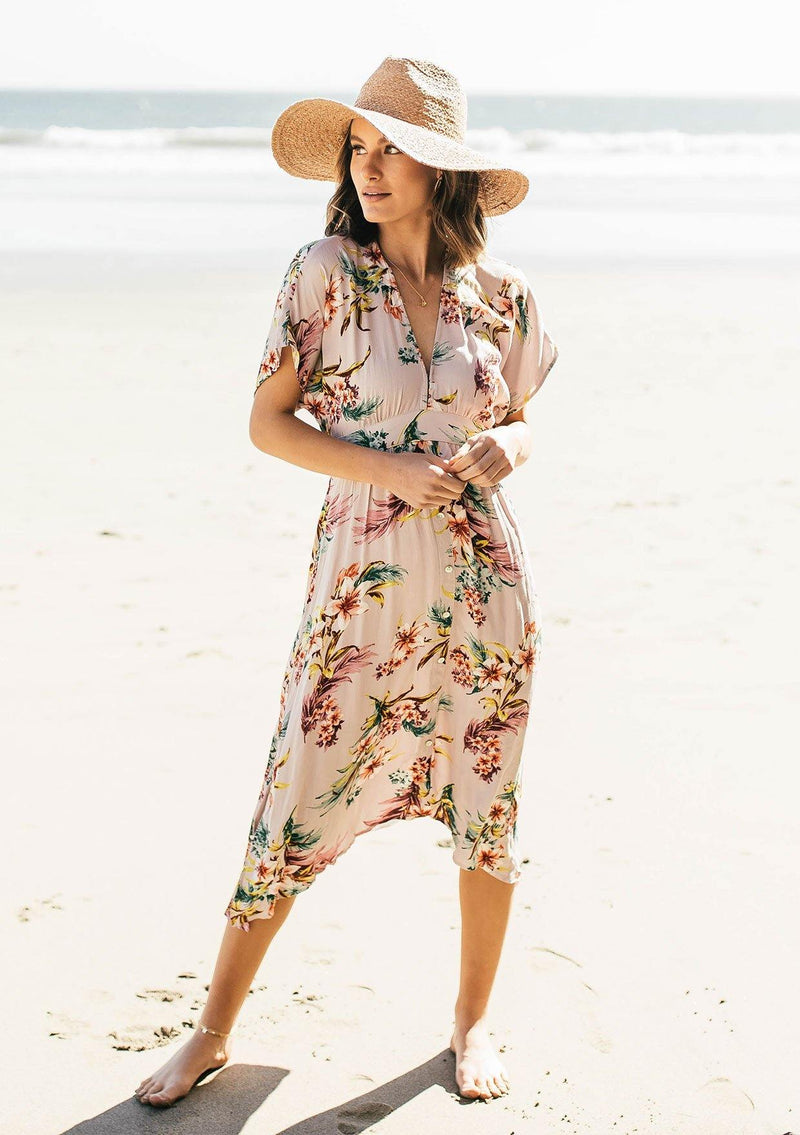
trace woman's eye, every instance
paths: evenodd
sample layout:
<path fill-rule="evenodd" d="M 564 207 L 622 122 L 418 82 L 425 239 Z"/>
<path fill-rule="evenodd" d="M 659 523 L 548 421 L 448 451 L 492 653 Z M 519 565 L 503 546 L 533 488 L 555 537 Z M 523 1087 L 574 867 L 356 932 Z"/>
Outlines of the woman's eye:
<path fill-rule="evenodd" d="M 359 144 L 351 144 L 350 148 L 351 152 L 355 152 L 355 151 L 364 148 Z M 398 153 L 402 152 L 396 147 L 392 144 L 388 144 L 388 148 Z"/>

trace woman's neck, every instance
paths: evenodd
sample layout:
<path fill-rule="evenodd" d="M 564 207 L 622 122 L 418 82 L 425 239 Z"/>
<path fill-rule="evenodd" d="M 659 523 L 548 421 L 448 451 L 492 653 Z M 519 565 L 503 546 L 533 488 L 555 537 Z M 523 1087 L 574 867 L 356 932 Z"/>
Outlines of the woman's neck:
<path fill-rule="evenodd" d="M 432 277 L 437 278 L 441 276 L 445 250 L 445 245 L 429 225 L 427 232 L 405 230 L 401 230 L 393 226 L 379 226 L 378 244 L 384 256 L 392 265 L 397 265 L 415 283 L 423 284 Z"/>

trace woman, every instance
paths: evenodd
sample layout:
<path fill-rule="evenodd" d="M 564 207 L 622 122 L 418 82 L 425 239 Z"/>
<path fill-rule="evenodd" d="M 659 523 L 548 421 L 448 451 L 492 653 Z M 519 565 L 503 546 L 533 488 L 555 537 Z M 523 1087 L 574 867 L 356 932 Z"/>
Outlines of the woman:
<path fill-rule="evenodd" d="M 465 145 L 466 99 L 456 77 L 429 61 L 388 56 L 364 85 L 354 106 L 323 99 L 302 100 L 285 110 L 273 127 L 272 148 L 278 163 L 293 175 L 339 182 L 329 205 L 325 236 L 298 249 L 286 272 L 259 372 L 249 429 L 257 448 L 330 477 L 314 541 L 301 620 L 285 672 L 269 758 L 200 1027 L 170 1060 L 135 1090 L 140 1101 L 166 1107 L 230 1058 L 230 1031 L 264 955 L 299 893 L 354 842 L 377 825 L 422 816 L 439 819 L 451 833 L 462 915 L 461 977 L 451 1044 L 459 1093 L 488 1099 L 508 1092 L 509 1080 L 488 1036 L 487 1010 L 520 867 L 517 833 L 522 748 L 540 647 L 538 599 L 517 516 L 500 482 L 529 456 L 531 441 L 524 409 L 558 357 L 527 281 L 518 269 L 485 253 L 486 216 L 504 213 L 524 199 L 529 180 Z M 316 419 L 319 429 L 294 416 L 300 405 Z"/>

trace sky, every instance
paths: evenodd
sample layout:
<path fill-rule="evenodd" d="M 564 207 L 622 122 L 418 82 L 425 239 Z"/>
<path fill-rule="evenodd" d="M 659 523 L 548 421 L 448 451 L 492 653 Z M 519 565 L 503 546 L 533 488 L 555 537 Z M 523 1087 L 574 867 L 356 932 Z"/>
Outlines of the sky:
<path fill-rule="evenodd" d="M 60 0 L 26 0 L 10 9 L 0 41 L 0 87 L 295 90 L 308 95 L 357 91 L 364 80 L 388 54 L 431 58 L 457 75 L 468 93 L 506 92 L 544 94 L 800 96 L 800 70 L 789 18 L 793 0 L 765 0 L 735 9 L 725 0 L 673 0 L 659 5 L 640 0 L 521 0 L 504 4 L 475 0 L 441 3 L 436 0 L 373 0 L 368 5 L 347 0 L 340 6 L 327 0 L 236 0 L 232 7 L 177 0 L 88 0 L 74 5 Z"/>

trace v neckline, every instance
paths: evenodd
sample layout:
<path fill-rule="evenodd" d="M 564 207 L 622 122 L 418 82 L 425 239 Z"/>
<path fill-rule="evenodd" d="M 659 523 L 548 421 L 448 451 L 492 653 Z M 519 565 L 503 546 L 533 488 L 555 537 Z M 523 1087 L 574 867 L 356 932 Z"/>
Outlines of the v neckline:
<path fill-rule="evenodd" d="M 443 300 L 443 294 L 449 275 L 449 270 L 447 264 L 443 265 L 442 279 L 438 295 L 438 303 L 437 318 L 431 351 L 430 365 L 427 370 L 401 293 L 393 270 L 385 256 L 376 238 L 372 242 L 373 248 L 388 271 L 394 291 L 396 291 L 404 322 L 409 330 L 417 356 L 418 361 L 426 380 L 426 401 L 430 395 L 430 385 L 434 362 L 435 350 L 440 328 Z"/>

